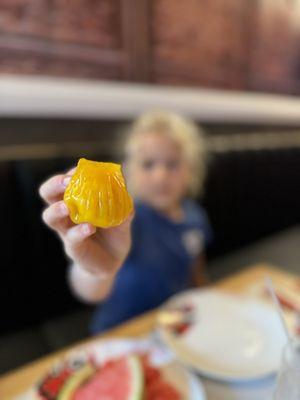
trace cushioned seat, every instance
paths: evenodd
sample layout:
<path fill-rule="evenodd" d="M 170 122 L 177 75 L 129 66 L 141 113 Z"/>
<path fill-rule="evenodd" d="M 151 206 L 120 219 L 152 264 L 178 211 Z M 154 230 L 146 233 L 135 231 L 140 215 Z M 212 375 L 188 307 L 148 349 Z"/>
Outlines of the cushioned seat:
<path fill-rule="evenodd" d="M 92 311 L 91 308 L 83 308 L 69 314 L 50 320 L 44 323 L 40 326 L 40 330 L 45 340 L 49 346 L 53 351 L 69 345 L 73 343 L 81 340 L 88 336 L 88 329 Z"/>
<path fill-rule="evenodd" d="M 20 331 L 9 335 L 0 336 L 0 372 L 1 374 L 10 370 L 18 367 L 28 362 L 43 356 L 51 350 L 45 340 L 39 329 L 32 328 Z"/>
<path fill-rule="evenodd" d="M 52 319 L 40 325 L 36 325 L 31 329 L 22 330 L 16 333 L 0 336 L 0 374 L 16 368 L 24 364 L 46 355 L 48 353 L 62 348 L 84 339 L 88 336 L 88 326 L 92 310 L 91 307 L 84 307 L 58 318 Z"/>

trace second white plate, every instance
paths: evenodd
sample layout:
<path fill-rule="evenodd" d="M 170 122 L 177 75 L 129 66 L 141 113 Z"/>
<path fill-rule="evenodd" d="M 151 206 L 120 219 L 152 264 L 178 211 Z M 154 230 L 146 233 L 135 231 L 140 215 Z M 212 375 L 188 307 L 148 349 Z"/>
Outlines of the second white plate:
<path fill-rule="evenodd" d="M 180 335 L 167 328 L 161 328 L 160 330 L 163 341 L 171 348 L 179 359 L 199 372 L 208 377 L 227 381 L 259 379 L 276 372 L 279 367 L 282 349 L 286 340 L 276 313 L 273 308 L 262 302 L 246 298 L 228 295 L 214 290 L 203 290 L 195 289 L 173 297 L 163 308 L 163 310 L 183 307 L 193 308 L 194 323 Z"/>

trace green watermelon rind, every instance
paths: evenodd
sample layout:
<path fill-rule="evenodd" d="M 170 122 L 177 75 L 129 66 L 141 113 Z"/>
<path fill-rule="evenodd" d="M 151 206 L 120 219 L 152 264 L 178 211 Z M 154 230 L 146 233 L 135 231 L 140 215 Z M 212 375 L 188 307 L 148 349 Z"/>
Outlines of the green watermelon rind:
<path fill-rule="evenodd" d="M 67 381 L 61 390 L 57 398 L 57 400 L 70 400 L 74 394 L 77 389 L 88 379 L 95 373 L 95 368 L 91 365 L 89 364 L 84 366 L 74 373 Z"/>
<path fill-rule="evenodd" d="M 142 366 L 139 357 L 134 355 L 130 355 L 128 358 L 128 364 L 130 371 L 132 375 L 132 390 L 130 394 L 129 392 L 128 399 L 129 400 L 141 400 L 143 399 L 144 389 L 144 375 Z"/>

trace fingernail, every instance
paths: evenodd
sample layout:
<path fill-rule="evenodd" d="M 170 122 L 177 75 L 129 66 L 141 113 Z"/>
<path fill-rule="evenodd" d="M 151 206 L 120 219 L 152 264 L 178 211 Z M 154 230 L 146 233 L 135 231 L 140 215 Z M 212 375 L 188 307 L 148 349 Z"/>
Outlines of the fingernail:
<path fill-rule="evenodd" d="M 66 188 L 68 185 L 71 179 L 72 178 L 68 176 L 64 178 L 62 183 L 64 188 Z"/>
<path fill-rule="evenodd" d="M 61 202 L 60 207 L 61 215 L 63 216 L 67 216 L 69 213 L 69 211 L 65 203 L 63 202 Z"/>
<path fill-rule="evenodd" d="M 86 223 L 87 224 L 82 224 L 81 229 L 84 235 L 87 235 L 93 232 L 93 228 L 90 224 Z"/>

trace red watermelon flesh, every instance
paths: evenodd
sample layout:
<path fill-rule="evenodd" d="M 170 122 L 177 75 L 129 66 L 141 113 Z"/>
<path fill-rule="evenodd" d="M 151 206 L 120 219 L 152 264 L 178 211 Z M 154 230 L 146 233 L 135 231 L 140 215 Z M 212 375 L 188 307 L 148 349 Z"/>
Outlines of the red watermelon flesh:
<path fill-rule="evenodd" d="M 95 374 L 91 380 L 82 387 L 76 391 L 72 399 L 73 400 L 141 400 L 143 395 L 143 389 L 144 385 L 143 380 L 143 372 L 139 358 L 135 356 L 130 356 L 128 357 L 123 357 L 107 363 Z"/>
<path fill-rule="evenodd" d="M 160 371 L 156 368 L 150 365 L 147 357 L 143 357 L 142 362 L 143 366 L 145 383 L 144 400 L 180 400 L 181 396 L 173 386 L 164 380 Z"/>
<path fill-rule="evenodd" d="M 145 389 L 145 395 L 144 400 L 179 400 L 182 398 L 181 397 L 175 388 L 172 387 L 169 383 L 164 381 L 165 380 L 159 379 L 161 380 L 154 381 L 147 385 Z"/>

